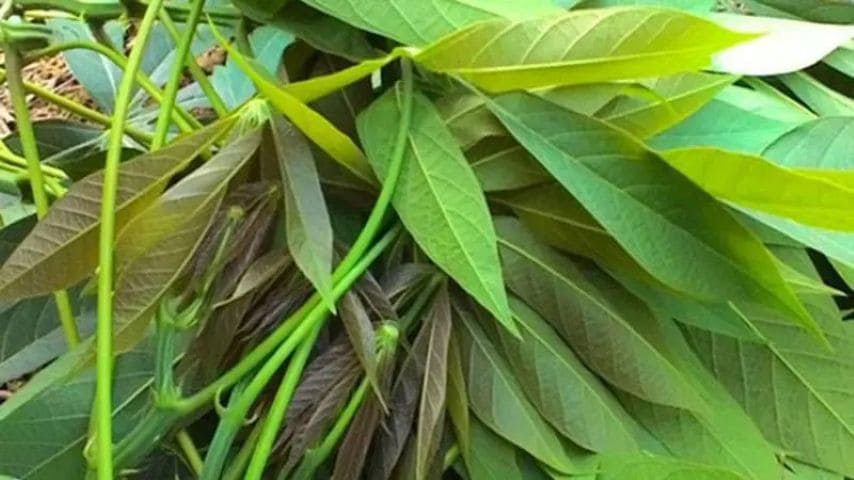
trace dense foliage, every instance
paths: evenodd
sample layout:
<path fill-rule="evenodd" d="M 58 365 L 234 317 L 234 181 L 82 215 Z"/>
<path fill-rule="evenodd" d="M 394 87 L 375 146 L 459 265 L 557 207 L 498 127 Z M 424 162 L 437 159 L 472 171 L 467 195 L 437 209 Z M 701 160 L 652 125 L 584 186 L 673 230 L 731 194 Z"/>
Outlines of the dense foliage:
<path fill-rule="evenodd" d="M 20 479 L 134 478 L 273 479 L 474 479 L 809 480 L 854 478 L 854 330 L 845 321 L 854 279 L 854 4 L 847 0 L 200 0 L 176 1 L 14 0 L 0 5 L 3 71 L 17 131 L 0 143 L 0 383 L 7 398 L 0 406 L 0 477 Z M 84 106 L 22 77 L 23 65 L 59 53 L 93 102 Z M 75 120 L 30 121 L 27 102 L 33 94 L 72 112 Z M 224 49 L 225 61 L 205 70 L 194 59 L 214 48 Z"/>

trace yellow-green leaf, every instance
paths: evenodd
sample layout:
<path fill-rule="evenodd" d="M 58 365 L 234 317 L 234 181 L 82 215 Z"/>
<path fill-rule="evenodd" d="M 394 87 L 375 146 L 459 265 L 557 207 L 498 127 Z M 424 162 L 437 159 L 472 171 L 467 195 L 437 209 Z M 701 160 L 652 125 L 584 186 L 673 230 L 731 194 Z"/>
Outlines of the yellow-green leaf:
<path fill-rule="evenodd" d="M 709 193 L 721 199 L 752 209 L 792 219 L 800 223 L 835 230 L 854 231 L 854 192 L 829 181 L 811 176 L 783 167 L 759 157 L 708 147 L 696 147 L 668 151 L 661 154 L 667 162 Z"/>
<path fill-rule="evenodd" d="M 489 91 L 496 92 L 527 88 L 588 83 L 656 76 L 699 70 L 709 66 L 714 53 L 752 37 L 727 30 L 707 20 L 673 10 L 639 7 L 584 10 L 523 20 L 499 19 L 476 24 L 440 40 L 416 55 L 416 60 L 430 69 L 459 76 Z"/>

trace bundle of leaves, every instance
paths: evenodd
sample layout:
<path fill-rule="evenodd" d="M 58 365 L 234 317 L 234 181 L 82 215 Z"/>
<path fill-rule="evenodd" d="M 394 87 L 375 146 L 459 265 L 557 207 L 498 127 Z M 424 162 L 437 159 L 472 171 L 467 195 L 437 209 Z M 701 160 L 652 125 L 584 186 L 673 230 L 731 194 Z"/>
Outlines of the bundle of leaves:
<path fill-rule="evenodd" d="M 17 1 L 3 3 L 0 32 L 18 132 L 0 143 L 0 260 L 0 382 L 25 381 L 0 407 L 0 474 L 19 479 L 133 478 L 274 479 L 631 479 L 802 480 L 854 478 L 854 330 L 844 320 L 854 275 L 854 102 L 849 96 L 854 75 L 854 3 L 837 0 L 588 0 L 341 0 Z M 21 78 L 23 64 L 60 53 L 98 107 L 86 107 Z M 28 121 L 27 94 L 43 97 L 86 121 Z M 210 71 L 194 60 L 213 48 L 225 48 L 227 60 Z"/>

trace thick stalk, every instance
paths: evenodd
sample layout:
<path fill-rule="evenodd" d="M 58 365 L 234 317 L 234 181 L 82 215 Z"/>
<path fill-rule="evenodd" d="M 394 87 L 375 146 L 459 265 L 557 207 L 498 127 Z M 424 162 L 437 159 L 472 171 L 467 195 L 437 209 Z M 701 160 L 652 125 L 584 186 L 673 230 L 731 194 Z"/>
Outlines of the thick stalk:
<path fill-rule="evenodd" d="M 205 0 L 192 0 L 189 15 L 183 36 L 177 46 L 176 55 L 170 76 L 164 89 L 160 112 L 156 124 L 151 149 L 155 150 L 160 148 L 166 141 L 177 95 L 183 75 L 185 60 L 188 56 Z M 163 17 L 163 12 L 159 15 Z"/>
<path fill-rule="evenodd" d="M 221 97 L 216 91 L 211 83 L 209 78 L 195 60 L 193 57 L 187 57 L 186 64 L 192 77 L 198 84 L 209 100 L 213 109 L 219 118 L 223 118 L 229 114 L 229 111 Z M 178 43 L 180 38 L 177 28 L 167 11 L 163 10 L 160 16 L 161 22 L 175 42 Z"/>
<path fill-rule="evenodd" d="M 113 474 L 111 399 L 113 356 L 112 336 L 113 332 L 113 292 L 115 224 L 115 214 L 119 165 L 123 145 L 124 125 L 127 120 L 134 82 L 142 62 L 143 53 L 163 0 L 155 0 L 148 6 L 140 24 L 135 43 L 128 60 L 128 64 L 118 90 L 105 161 L 99 236 L 99 264 L 96 337 L 97 341 L 96 362 L 97 377 L 95 403 L 97 446 L 97 476 L 99 480 L 112 480 Z"/>
<path fill-rule="evenodd" d="M 240 480 L 248 463 L 260 433 L 261 425 L 257 424 L 252 430 L 244 442 L 237 454 L 230 463 L 228 468 L 223 475 L 223 480 Z"/>
<path fill-rule="evenodd" d="M 322 326 L 320 321 L 300 346 L 292 361 L 288 366 L 286 373 L 275 396 L 267 415 L 262 425 L 260 435 L 249 464 L 245 478 L 247 480 L 260 480 L 268 460 L 285 414 L 296 389 Z"/>
<path fill-rule="evenodd" d="M 37 144 L 27 105 L 21 72 L 23 64 L 17 48 L 8 44 L 4 44 L 5 59 L 8 70 L 8 88 L 16 118 L 17 128 L 27 166 L 30 184 L 38 218 L 42 218 L 48 213 L 49 203 L 47 198 Z M 54 298 L 60 321 L 69 349 L 77 345 L 80 339 L 69 296 L 65 290 L 54 291 Z"/>

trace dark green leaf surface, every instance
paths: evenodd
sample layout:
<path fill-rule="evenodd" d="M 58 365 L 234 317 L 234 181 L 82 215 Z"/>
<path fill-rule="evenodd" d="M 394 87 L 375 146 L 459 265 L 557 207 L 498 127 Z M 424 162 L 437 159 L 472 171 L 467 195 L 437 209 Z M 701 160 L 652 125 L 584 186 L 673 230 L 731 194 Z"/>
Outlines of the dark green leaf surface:
<path fill-rule="evenodd" d="M 795 319 L 820 337 L 814 322 L 779 274 L 771 256 L 758 240 L 711 197 L 699 190 L 636 140 L 595 120 L 560 108 L 537 97 L 522 93 L 503 95 L 492 104 L 494 110 L 512 133 L 540 162 L 647 271 L 672 288 L 702 298 L 713 300 L 744 299 L 756 300 L 790 312 Z M 694 274 L 696 268 L 704 271 L 702 278 Z"/>

